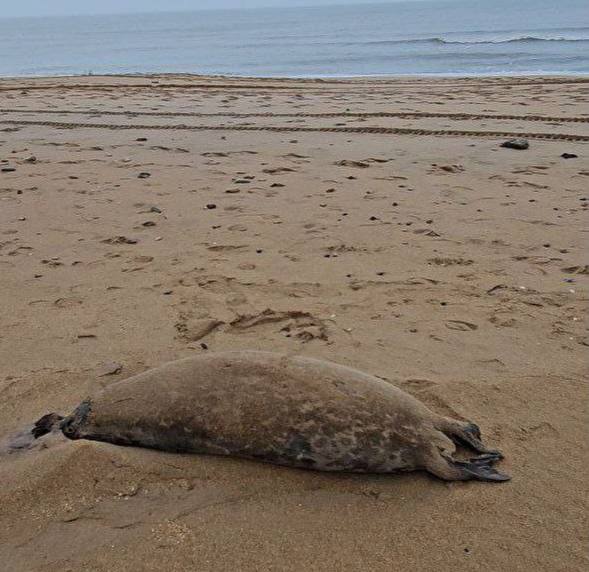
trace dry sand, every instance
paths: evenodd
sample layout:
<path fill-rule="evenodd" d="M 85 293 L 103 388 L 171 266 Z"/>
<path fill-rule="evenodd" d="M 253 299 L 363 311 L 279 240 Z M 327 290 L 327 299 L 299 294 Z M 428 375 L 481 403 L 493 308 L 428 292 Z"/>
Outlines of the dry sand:
<path fill-rule="evenodd" d="M 0 569 L 10 572 L 63 571 L 313 571 L 587 571 L 587 345 L 587 214 L 589 194 L 589 80 L 567 78 L 291 81 L 160 76 L 21 80 L 0 80 L 0 435 L 9 434 L 49 411 L 65 412 L 98 388 L 166 361 L 207 351 L 241 348 L 277 350 L 324 358 L 368 371 L 397 384 L 438 411 L 478 422 L 487 440 L 507 454 L 501 468 L 514 476 L 508 484 L 445 483 L 418 473 L 399 476 L 326 475 L 230 459 L 167 454 L 90 442 L 72 442 L 0 459 Z M 509 134 L 528 133 L 531 147 L 522 152 L 499 147 Z"/>

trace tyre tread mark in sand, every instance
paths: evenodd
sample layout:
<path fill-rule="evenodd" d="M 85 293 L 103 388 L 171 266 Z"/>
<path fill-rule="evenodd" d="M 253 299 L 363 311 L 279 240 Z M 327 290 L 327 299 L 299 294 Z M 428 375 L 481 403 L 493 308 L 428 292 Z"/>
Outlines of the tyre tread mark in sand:
<path fill-rule="evenodd" d="M 243 118 L 368 118 L 442 118 L 456 120 L 480 120 L 484 119 L 547 122 L 589 123 L 589 117 L 561 117 L 534 115 L 484 114 L 458 113 L 428 112 L 363 112 L 287 113 L 274 113 L 270 112 L 248 113 L 222 112 L 207 113 L 189 112 L 116 111 L 106 110 L 101 111 L 92 109 L 80 110 L 30 109 L 0 109 L 0 113 L 9 114 L 27 113 L 61 115 L 83 115 L 136 117 L 140 116 L 155 117 L 220 117 Z"/>
<path fill-rule="evenodd" d="M 402 135 L 473 137 L 508 138 L 522 138 L 542 140 L 552 140 L 576 142 L 589 142 L 589 135 L 579 135 L 555 133 L 529 133 L 498 131 L 431 130 L 425 129 L 405 128 L 369 127 L 358 128 L 354 127 L 303 127 L 281 126 L 248 126 L 165 125 L 107 124 L 17 120 L 4 120 L 0 118 L 0 124 L 16 126 L 35 126 L 67 129 L 84 128 L 122 130 L 175 130 L 198 131 L 247 131 L 327 133 Z"/>

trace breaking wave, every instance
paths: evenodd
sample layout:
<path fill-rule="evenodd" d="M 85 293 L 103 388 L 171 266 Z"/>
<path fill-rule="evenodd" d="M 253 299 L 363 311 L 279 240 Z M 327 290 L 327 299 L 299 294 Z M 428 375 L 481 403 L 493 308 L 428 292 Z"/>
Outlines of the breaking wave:
<path fill-rule="evenodd" d="M 567 43 L 572 42 L 576 43 L 583 42 L 589 42 L 589 32 L 585 35 L 581 36 L 550 36 L 532 35 L 505 37 L 462 39 L 456 39 L 445 37 L 436 37 L 415 39 L 381 40 L 365 42 L 368 44 L 376 45 L 421 44 L 460 45 L 486 45 L 509 44 L 525 44 L 549 42 L 554 43 L 562 42 Z"/>

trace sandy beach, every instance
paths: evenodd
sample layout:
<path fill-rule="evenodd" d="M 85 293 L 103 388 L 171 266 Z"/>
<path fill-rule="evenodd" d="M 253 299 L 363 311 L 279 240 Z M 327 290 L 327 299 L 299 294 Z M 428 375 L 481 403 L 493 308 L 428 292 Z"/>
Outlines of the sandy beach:
<path fill-rule="evenodd" d="M 578 572 L 588 569 L 587 325 L 589 169 L 589 78 L 565 77 L 440 79 L 266 80 L 164 75 L 0 80 L 0 440 L 49 412 L 67 413 L 84 398 L 121 379 L 178 358 L 228 349 L 262 349 L 323 358 L 364 370 L 404 389 L 438 412 L 479 423 L 486 440 L 507 455 L 499 467 L 514 477 L 508 484 L 446 483 L 421 473 L 386 476 L 324 474 L 225 458 L 168 454 L 86 441 L 68 442 L 25 453 L 0 455 L 0 569 L 10 572 L 83 571 L 515 571 Z M 500 144 L 517 136 L 529 140 L 528 150 L 504 149 Z"/>

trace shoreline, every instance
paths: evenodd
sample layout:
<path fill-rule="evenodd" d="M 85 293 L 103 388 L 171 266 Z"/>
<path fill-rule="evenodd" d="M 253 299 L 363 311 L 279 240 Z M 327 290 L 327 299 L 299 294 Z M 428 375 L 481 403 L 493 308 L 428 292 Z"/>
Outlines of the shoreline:
<path fill-rule="evenodd" d="M 117 78 L 128 77 L 132 78 L 171 77 L 202 78 L 221 78 L 247 80 L 285 80 L 302 81 L 347 80 L 362 79 L 375 80 L 430 79 L 471 79 L 502 78 L 509 79 L 568 78 L 589 79 L 589 72 L 572 72 L 568 73 L 560 71 L 526 72 L 476 74 L 458 73 L 432 73 L 410 74 L 377 74 L 355 75 L 307 75 L 285 76 L 254 76 L 234 74 L 203 74 L 183 72 L 137 72 L 92 74 L 84 73 L 78 73 L 59 75 L 30 74 L 26 75 L 0 75 L 0 80 L 53 79 L 80 78 Z"/>

